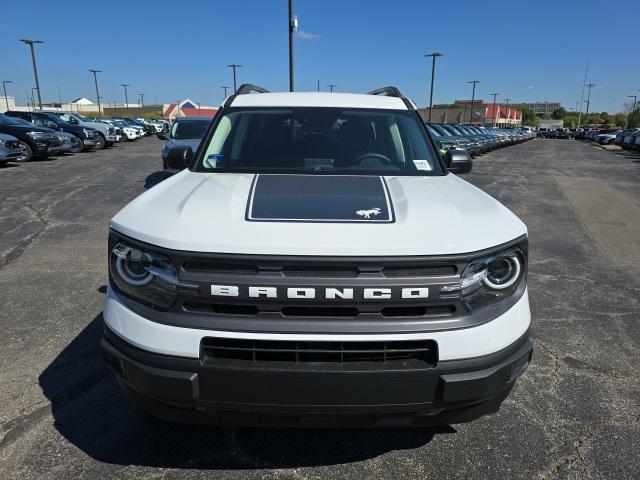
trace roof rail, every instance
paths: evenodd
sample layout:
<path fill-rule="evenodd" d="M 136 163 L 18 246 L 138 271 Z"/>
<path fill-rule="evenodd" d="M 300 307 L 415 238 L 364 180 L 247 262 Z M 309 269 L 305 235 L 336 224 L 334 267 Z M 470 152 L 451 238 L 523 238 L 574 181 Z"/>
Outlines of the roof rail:
<path fill-rule="evenodd" d="M 379 95 L 383 94 L 387 96 L 393 97 L 397 97 L 402 98 L 403 96 L 399 90 L 398 88 L 391 86 L 387 86 L 385 87 L 379 88 L 369 92 L 366 94 L 373 95 Z"/>
<path fill-rule="evenodd" d="M 238 95 L 250 94 L 251 92 L 264 93 L 269 93 L 269 91 L 263 88 L 256 85 L 250 84 L 241 84 L 238 88 L 233 94 L 228 97 L 223 106 L 225 107 L 229 107 Z"/>
<path fill-rule="evenodd" d="M 404 103 L 408 110 L 415 110 L 415 107 L 411 101 L 404 97 L 397 87 L 389 86 L 379 88 L 369 92 L 366 94 L 373 95 L 383 95 L 391 97 L 396 97 L 401 99 Z"/>
<path fill-rule="evenodd" d="M 263 93 L 269 93 L 269 91 L 263 88 L 256 85 L 250 84 L 246 83 L 248 84 L 242 84 L 235 93 L 236 95 L 249 94 L 252 92 Z"/>

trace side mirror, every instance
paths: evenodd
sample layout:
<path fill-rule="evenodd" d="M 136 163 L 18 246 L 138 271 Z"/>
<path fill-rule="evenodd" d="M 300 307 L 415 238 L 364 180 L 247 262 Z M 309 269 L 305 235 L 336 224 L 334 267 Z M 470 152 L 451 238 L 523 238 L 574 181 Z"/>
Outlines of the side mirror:
<path fill-rule="evenodd" d="M 190 146 L 178 146 L 177 147 L 171 148 L 167 154 L 166 163 L 168 168 L 174 170 L 182 170 L 189 167 L 193 160 L 193 152 Z"/>
<path fill-rule="evenodd" d="M 445 159 L 447 168 L 449 172 L 457 174 L 462 174 L 470 172 L 473 164 L 471 156 L 466 150 L 458 149 L 451 149 L 446 151 Z"/>

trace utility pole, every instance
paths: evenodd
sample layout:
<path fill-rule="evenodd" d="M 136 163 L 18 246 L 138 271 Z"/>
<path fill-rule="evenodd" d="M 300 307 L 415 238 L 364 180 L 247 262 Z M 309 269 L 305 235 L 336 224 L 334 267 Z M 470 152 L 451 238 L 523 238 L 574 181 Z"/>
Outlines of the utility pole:
<path fill-rule="evenodd" d="M 236 69 L 242 67 L 242 65 L 236 64 L 230 64 L 226 66 L 229 67 L 233 69 L 233 82 L 234 94 L 237 90 L 236 75 Z"/>
<path fill-rule="evenodd" d="M 327 84 L 329 85 L 325 85 L 330 88 L 330 92 L 333 93 L 334 87 L 338 87 L 337 86 L 336 84 Z"/>
<path fill-rule="evenodd" d="M 128 109 L 128 98 L 127 87 L 131 85 L 129 84 L 122 84 L 120 85 L 124 87 L 125 97 L 125 108 Z"/>
<path fill-rule="evenodd" d="M 3 87 L 6 105 L 7 111 L 9 110 L 9 106 L 8 99 L 7 95 L 6 84 L 11 83 L 13 83 L 13 81 L 9 80 L 3 80 L 2 83 L 3 83 Z"/>
<path fill-rule="evenodd" d="M 42 109 L 41 95 L 38 76 L 35 57 L 34 44 L 43 44 L 43 41 L 28 39 L 21 39 L 20 41 L 30 46 L 33 67 L 36 86 L 37 91 L 38 95 L 38 101 L 39 109 Z"/>
<path fill-rule="evenodd" d="M 510 112 L 508 107 L 509 107 L 510 98 L 505 98 L 505 100 L 507 111 L 507 121 L 505 125 L 507 128 L 510 118 Z"/>
<path fill-rule="evenodd" d="M 88 71 L 93 73 L 96 91 L 96 95 L 98 104 L 99 114 L 102 115 L 102 111 L 99 93 L 97 78 L 97 73 L 101 73 L 101 71 L 99 70 L 91 69 Z"/>
<path fill-rule="evenodd" d="M 591 89 L 597 84 L 591 83 L 585 85 L 588 89 L 588 93 L 586 110 L 585 115 L 585 126 L 588 125 L 588 118 L 590 103 L 590 101 Z"/>
<path fill-rule="evenodd" d="M 429 106 L 428 123 L 431 123 L 433 103 L 432 104 L 433 96 L 434 83 L 435 69 L 436 57 L 442 56 L 442 54 L 438 52 L 433 53 L 424 55 L 426 57 L 432 57 L 432 65 L 431 80 L 430 91 Z"/>
<path fill-rule="evenodd" d="M 497 127 L 496 126 L 497 113 L 496 110 L 496 97 L 501 93 L 493 93 L 491 94 L 493 97 L 493 128 Z"/>
<path fill-rule="evenodd" d="M 293 11 L 294 7 L 293 4 L 293 0 L 288 0 L 288 12 L 289 34 L 289 84 L 290 92 L 294 92 L 294 35 L 297 30 L 298 26 L 298 21 Z"/>
<path fill-rule="evenodd" d="M 480 82 L 476 80 L 472 81 L 466 82 L 473 85 L 472 92 L 471 110 L 470 115 L 470 119 L 469 123 L 472 124 L 473 122 L 473 110 L 475 98 L 475 94 L 476 84 Z"/>

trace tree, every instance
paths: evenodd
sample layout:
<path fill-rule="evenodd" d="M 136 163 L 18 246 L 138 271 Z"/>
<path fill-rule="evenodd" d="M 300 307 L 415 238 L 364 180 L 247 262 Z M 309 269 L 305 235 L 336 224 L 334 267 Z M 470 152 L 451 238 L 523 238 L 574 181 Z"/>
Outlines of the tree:
<path fill-rule="evenodd" d="M 556 120 L 563 119 L 567 113 L 566 109 L 562 107 L 560 107 L 556 109 L 551 113 L 551 118 Z"/>
<path fill-rule="evenodd" d="M 522 126 L 530 126 L 534 127 L 539 125 L 539 119 L 531 108 L 524 106 L 521 108 L 522 112 Z"/>
<path fill-rule="evenodd" d="M 621 128 L 625 126 L 627 118 L 627 116 L 623 113 L 616 113 L 613 117 L 613 122 L 616 126 Z"/>

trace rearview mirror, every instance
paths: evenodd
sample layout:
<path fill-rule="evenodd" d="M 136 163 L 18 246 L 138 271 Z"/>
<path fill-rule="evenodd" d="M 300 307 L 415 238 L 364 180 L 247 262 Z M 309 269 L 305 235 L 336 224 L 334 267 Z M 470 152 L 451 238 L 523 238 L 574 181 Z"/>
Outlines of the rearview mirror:
<path fill-rule="evenodd" d="M 449 172 L 457 174 L 462 174 L 470 172 L 473 164 L 471 156 L 466 150 L 458 149 L 451 149 L 446 151 L 445 159 L 447 168 Z"/>
<path fill-rule="evenodd" d="M 168 168 L 174 170 L 182 170 L 189 167 L 193 160 L 193 152 L 190 146 L 178 146 L 171 148 L 167 154 L 166 163 Z"/>

